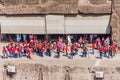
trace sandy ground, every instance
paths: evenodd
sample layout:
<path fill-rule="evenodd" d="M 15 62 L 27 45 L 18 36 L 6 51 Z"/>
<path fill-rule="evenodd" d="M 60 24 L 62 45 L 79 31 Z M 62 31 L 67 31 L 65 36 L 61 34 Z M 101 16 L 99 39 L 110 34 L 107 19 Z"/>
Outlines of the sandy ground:
<path fill-rule="evenodd" d="M 108 67 L 112 68 L 119 67 L 120 65 L 120 57 L 119 53 L 114 57 L 109 59 L 105 57 L 103 57 L 103 59 L 96 58 L 99 57 L 99 52 L 98 54 L 96 50 L 94 55 L 92 54 L 88 54 L 90 55 L 85 58 L 81 57 L 80 55 L 82 54 L 80 48 L 79 51 L 78 55 L 77 55 L 72 59 L 68 59 L 67 57 L 63 56 L 65 54 L 61 53 L 61 57 L 59 58 L 54 58 L 55 53 L 52 54 L 52 57 L 44 56 L 43 58 L 38 56 L 39 55 L 34 55 L 34 58 L 33 59 L 29 59 L 25 57 L 21 58 L 12 58 L 4 59 L 0 58 L 0 80 L 5 80 L 3 75 L 4 71 L 3 72 L 4 68 L 4 64 L 7 63 L 12 63 L 23 64 L 21 63 L 30 64 L 28 63 L 33 64 L 39 64 L 50 67 L 53 66 L 68 66 L 72 68 L 77 67 L 85 68 L 98 67 L 105 67 L 109 68 Z M 2 47 L 8 43 L 0 43 L 0 50 L 1 54 L 0 55 L 2 55 Z M 90 76 L 89 74 L 88 76 Z"/>
<path fill-rule="evenodd" d="M 88 67 L 105 66 L 110 66 L 108 65 L 114 66 L 118 66 L 118 63 L 120 66 L 120 56 L 118 52 L 117 55 L 114 57 L 109 59 L 105 57 L 102 58 L 104 59 L 100 59 L 98 58 L 99 56 L 99 52 L 98 54 L 96 50 L 94 56 L 93 54 L 89 54 L 86 58 L 81 57 L 80 55 L 82 54 L 80 48 L 79 51 L 78 56 L 77 54 L 74 58 L 73 56 L 73 59 L 67 59 L 69 58 L 64 56 L 63 57 L 64 53 L 61 53 L 61 57 L 59 58 L 54 58 L 55 53 L 52 53 L 52 57 L 49 57 L 45 55 L 44 56 L 43 58 L 38 56 L 38 55 L 35 54 L 33 59 L 29 59 L 25 57 L 21 58 L 12 58 L 4 59 L 0 58 L 0 62 L 1 64 L 7 62 L 27 63 L 37 63 L 47 65 L 52 65 L 67 66 L 72 66 L 70 67 L 75 66 L 81 66 L 86 67 L 90 66 Z M 0 51 L 2 54 L 2 47 L 8 43 L 0 43 Z M 1 53 L 0 55 L 2 55 Z"/>

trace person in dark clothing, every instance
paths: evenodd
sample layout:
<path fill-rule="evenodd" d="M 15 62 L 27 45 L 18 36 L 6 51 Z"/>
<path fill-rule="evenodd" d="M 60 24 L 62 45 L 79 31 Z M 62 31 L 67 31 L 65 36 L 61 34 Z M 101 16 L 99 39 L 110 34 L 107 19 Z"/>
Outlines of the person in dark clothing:
<path fill-rule="evenodd" d="M 49 45 L 47 46 L 46 55 L 51 57 L 51 46 Z"/>
<path fill-rule="evenodd" d="M 82 57 L 87 57 L 87 50 L 86 46 L 83 46 L 82 48 L 83 52 L 82 53 Z"/>
<path fill-rule="evenodd" d="M 74 54 L 74 50 L 72 46 L 71 47 L 69 59 L 73 59 Z"/>
<path fill-rule="evenodd" d="M 104 51 L 103 50 L 101 46 L 99 49 L 100 59 L 102 59 Z"/>
<path fill-rule="evenodd" d="M 110 58 L 114 57 L 112 55 L 112 49 L 110 45 L 108 52 L 109 50 L 108 57 L 108 58 L 112 57 Z"/>
<path fill-rule="evenodd" d="M 57 56 L 56 54 L 55 58 L 59 58 L 60 56 L 60 47 L 58 45 L 56 49 L 57 49 Z"/>

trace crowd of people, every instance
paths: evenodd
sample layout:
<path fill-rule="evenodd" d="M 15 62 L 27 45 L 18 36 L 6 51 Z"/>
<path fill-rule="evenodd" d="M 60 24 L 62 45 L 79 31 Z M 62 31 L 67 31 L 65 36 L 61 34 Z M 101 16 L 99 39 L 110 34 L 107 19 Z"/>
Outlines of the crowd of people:
<path fill-rule="evenodd" d="M 64 52 L 64 56 L 68 57 L 68 59 L 73 59 L 74 56 L 79 54 L 82 53 L 81 56 L 83 57 L 87 57 L 89 53 L 94 54 L 92 55 L 97 54 L 99 54 L 99 58 L 102 59 L 103 57 L 112 58 L 116 55 L 116 45 L 112 43 L 111 45 L 109 37 L 106 38 L 102 37 L 102 39 L 98 37 L 89 40 L 81 36 L 78 40 L 71 41 L 71 39 L 69 35 L 66 40 L 66 41 L 62 39 L 64 38 L 58 37 L 59 38 L 55 41 L 48 41 L 46 40 L 42 41 L 37 39 L 37 36 L 33 35 L 31 36 L 30 37 L 28 42 L 28 40 L 24 40 L 24 42 L 15 42 L 12 40 L 10 41 L 8 45 L 4 46 L 2 51 L 3 55 L 3 58 L 20 58 L 24 57 L 24 56 L 29 58 L 32 59 L 33 59 L 35 54 L 36 54 L 41 57 L 47 56 L 51 57 L 53 54 L 55 58 L 60 58 L 60 57 Z M 92 50 L 90 51 L 89 52 L 89 47 Z M 79 50 L 80 48 L 82 51 L 81 53 Z M 95 51 L 96 50 L 99 52 L 95 53 Z"/>

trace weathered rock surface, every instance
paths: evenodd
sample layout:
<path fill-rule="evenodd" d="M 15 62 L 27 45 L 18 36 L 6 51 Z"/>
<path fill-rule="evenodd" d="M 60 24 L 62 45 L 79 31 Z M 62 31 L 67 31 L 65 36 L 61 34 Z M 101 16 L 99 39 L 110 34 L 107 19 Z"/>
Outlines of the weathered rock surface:
<path fill-rule="evenodd" d="M 120 4 L 120 0 L 113 0 L 114 4 Z"/>
<path fill-rule="evenodd" d="M 105 4 L 107 0 L 91 0 L 89 1 L 93 4 Z"/>
<path fill-rule="evenodd" d="M 46 14 L 50 13 L 57 14 L 72 14 L 87 13 L 95 13 L 99 14 L 100 13 L 102 14 L 107 13 L 111 13 L 111 4 L 106 2 L 108 0 L 98 0 L 100 1 L 92 0 L 64 0 L 66 1 L 60 0 L 0 0 L 0 14 Z"/>
<path fill-rule="evenodd" d="M 103 5 L 97 5 L 85 6 L 81 6 L 79 7 L 79 11 L 80 13 L 89 14 L 89 13 L 94 14 L 106 14 L 111 13 L 111 5 L 105 4 Z"/>
<path fill-rule="evenodd" d="M 112 13 L 111 22 L 111 26 L 112 32 L 111 30 L 112 34 L 112 38 L 114 43 L 117 43 L 115 44 L 119 47 L 117 48 L 120 49 L 120 0 L 113 0 L 112 9 Z"/>
<path fill-rule="evenodd" d="M 120 71 L 120 67 L 114 67 L 116 68 L 112 67 L 78 67 L 62 66 L 55 66 L 57 65 L 49 66 L 40 64 L 22 63 L 18 64 L 20 63 L 7 63 L 9 64 L 5 64 L 5 66 L 9 65 L 16 66 L 17 71 L 18 72 L 11 77 L 8 75 L 7 76 L 6 70 L 4 70 L 4 75 L 3 73 L 4 79 L 5 80 L 96 80 L 95 77 L 95 72 L 98 71 L 103 71 L 104 73 L 104 80 L 119 80 L 120 76 L 119 77 Z M 7 68 L 3 68 L 5 69 Z"/>

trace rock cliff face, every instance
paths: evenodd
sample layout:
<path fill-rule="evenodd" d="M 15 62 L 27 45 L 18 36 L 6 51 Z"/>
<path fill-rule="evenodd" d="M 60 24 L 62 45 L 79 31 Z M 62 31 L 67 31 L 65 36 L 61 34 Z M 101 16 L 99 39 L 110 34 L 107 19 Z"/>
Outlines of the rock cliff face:
<path fill-rule="evenodd" d="M 118 45 L 118 48 L 120 48 L 120 33 L 119 35 L 120 29 L 120 19 L 119 21 L 120 13 L 120 0 L 63 0 L 65 1 L 61 0 L 0 0 L 0 14 L 8 15 L 21 14 L 82 14 L 80 13 L 85 14 L 110 14 L 111 16 L 111 32 L 113 41 Z"/>

